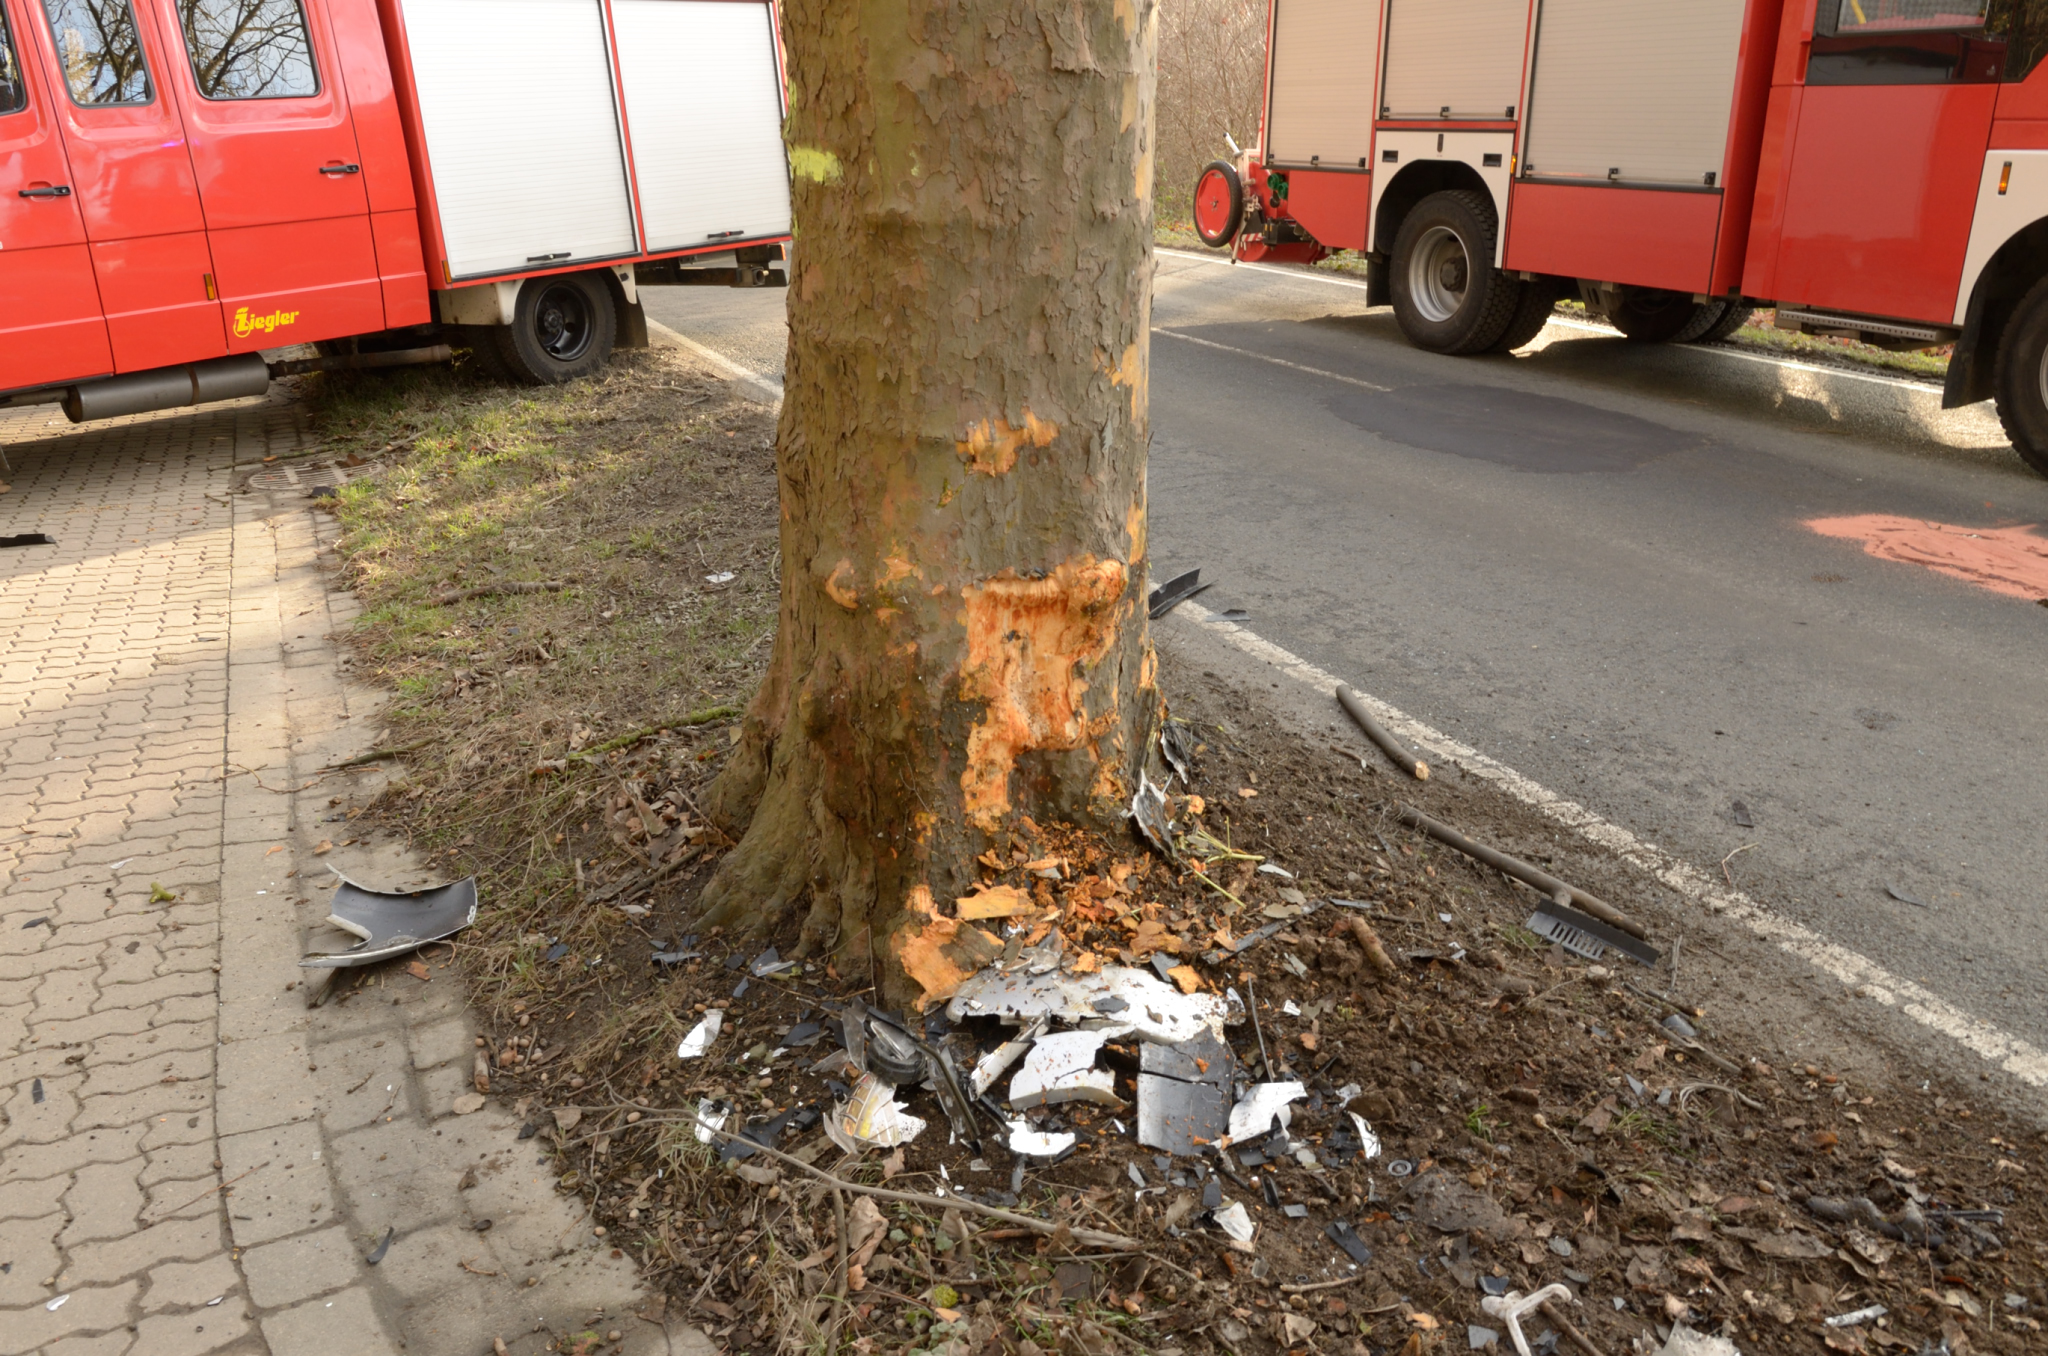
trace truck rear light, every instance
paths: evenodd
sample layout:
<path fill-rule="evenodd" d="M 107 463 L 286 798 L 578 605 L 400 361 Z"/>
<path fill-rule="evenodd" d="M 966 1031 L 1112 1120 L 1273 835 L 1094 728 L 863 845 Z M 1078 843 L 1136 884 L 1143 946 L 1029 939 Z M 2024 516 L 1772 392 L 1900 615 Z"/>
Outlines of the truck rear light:
<path fill-rule="evenodd" d="M 1997 191 L 1998 195 L 2003 196 L 2007 194 L 2012 170 L 2012 162 L 2008 161 L 2003 163 Z"/>

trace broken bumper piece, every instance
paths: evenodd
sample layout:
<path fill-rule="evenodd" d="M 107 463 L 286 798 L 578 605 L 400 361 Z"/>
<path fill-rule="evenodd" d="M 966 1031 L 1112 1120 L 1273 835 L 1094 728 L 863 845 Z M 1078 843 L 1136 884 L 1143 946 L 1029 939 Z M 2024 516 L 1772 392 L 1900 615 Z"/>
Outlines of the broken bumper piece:
<path fill-rule="evenodd" d="M 479 904 L 474 877 L 428 890 L 409 892 L 373 891 L 344 877 L 330 904 L 329 923 L 362 939 L 355 946 L 338 953 L 307 956 L 298 963 L 304 968 L 330 969 L 365 965 L 407 953 L 456 933 L 474 922 Z"/>

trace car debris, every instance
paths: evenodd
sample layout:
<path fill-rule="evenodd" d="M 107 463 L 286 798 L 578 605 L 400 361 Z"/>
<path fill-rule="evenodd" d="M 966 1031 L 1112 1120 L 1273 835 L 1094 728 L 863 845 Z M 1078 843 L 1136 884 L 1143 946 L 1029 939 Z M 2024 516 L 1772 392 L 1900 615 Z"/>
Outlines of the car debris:
<path fill-rule="evenodd" d="M 1186 723 L 1169 718 L 1162 723 L 1159 733 L 1159 744 L 1161 755 L 1172 771 L 1184 785 L 1190 784 L 1194 751 L 1194 738 Z"/>
<path fill-rule="evenodd" d="M 1640 940 L 1647 940 L 1647 931 L 1613 906 L 1584 890 L 1571 885 L 1528 863 L 1477 842 L 1458 831 L 1408 806 L 1396 805 L 1396 818 L 1406 826 L 1414 828 L 1472 858 L 1536 889 L 1547 898 L 1563 905 L 1574 906 L 1604 923 Z"/>
<path fill-rule="evenodd" d="M 1553 1298 L 1576 1303 L 1576 1298 L 1566 1285 L 1553 1283 L 1527 1295 L 1511 1290 L 1504 1296 L 1487 1296 L 1481 1299 L 1480 1306 L 1484 1312 L 1503 1321 L 1516 1351 L 1522 1356 L 1532 1356 L 1530 1344 L 1519 1323 L 1523 1316 L 1540 1309 Z"/>
<path fill-rule="evenodd" d="M 1881 1304 L 1875 1304 L 1850 1312 L 1824 1318 L 1823 1323 L 1828 1327 L 1837 1329 L 1857 1326 L 1866 1322 L 1873 1322 L 1889 1313 L 1888 1308 Z"/>
<path fill-rule="evenodd" d="M 1140 1071 L 1137 1077 L 1137 1139 L 1140 1144 L 1180 1156 L 1195 1156 L 1227 1134 L 1231 1089 L 1235 1076 L 1235 1061 L 1227 1043 L 1211 1035 L 1176 1046 L 1144 1041 L 1140 1050 Z"/>
<path fill-rule="evenodd" d="M 1337 1220 L 1328 1225 L 1325 1234 L 1357 1264 L 1362 1266 L 1370 1263 L 1374 1255 L 1371 1250 L 1357 1234 L 1350 1223 L 1344 1220 Z"/>
<path fill-rule="evenodd" d="M 717 1098 L 700 1098 L 696 1114 L 695 1136 L 700 1143 L 711 1144 L 714 1140 L 714 1133 L 723 1128 L 731 1111 L 731 1105 Z"/>
<path fill-rule="evenodd" d="M 1654 1356 L 1741 1356 L 1740 1348 L 1728 1337 L 1699 1333 L 1680 1322 L 1674 1324 L 1667 1340 Z"/>
<path fill-rule="evenodd" d="M 1211 586 L 1200 583 L 1200 570 L 1196 569 L 1174 577 L 1152 590 L 1148 598 L 1148 619 L 1156 620 L 1165 616 L 1181 603 L 1199 594 Z"/>
<path fill-rule="evenodd" d="M 855 1084 L 847 1101 L 836 1107 L 824 1118 L 827 1135 L 842 1152 L 857 1153 L 861 1145 L 888 1148 L 911 1142 L 927 1127 L 927 1121 L 908 1113 L 906 1104 L 895 1100 L 897 1087 L 868 1072 Z"/>
<path fill-rule="evenodd" d="M 1129 806 L 1129 816 L 1144 838 L 1154 849 L 1170 859 L 1176 856 L 1172 841 L 1172 827 L 1164 789 L 1151 782 L 1147 771 L 1140 769 L 1139 782 Z"/>
<path fill-rule="evenodd" d="M 1052 1016 L 1078 1025 L 1125 1024 L 1146 1040 L 1172 1044 L 1193 1040 L 1205 1032 L 1220 1039 L 1228 1013 L 1227 999 L 1206 992 L 1184 993 L 1149 971 L 1127 966 L 1107 966 L 1090 973 L 1004 971 L 1000 964 L 982 970 L 961 985 L 944 1012 L 955 1023 L 968 1018 L 994 1016 L 1016 1025 Z M 1093 1006 L 1099 998 L 1121 998 L 1127 1006 L 1109 1018 Z"/>
<path fill-rule="evenodd" d="M 1931 909 L 1931 905 L 1920 899 L 1899 889 L 1894 885 L 1888 883 L 1885 888 L 1887 893 L 1892 899 L 1926 909 Z"/>
<path fill-rule="evenodd" d="M 1210 1212 L 1211 1218 L 1224 1233 L 1240 1244 L 1250 1244 L 1255 1234 L 1255 1227 L 1243 1203 L 1234 1201 Z"/>
<path fill-rule="evenodd" d="M 684 1038 L 679 1046 L 677 1054 L 679 1059 L 689 1059 L 703 1056 L 717 1037 L 722 1027 L 724 1012 L 719 1009 L 710 1009 L 705 1016 Z"/>
<path fill-rule="evenodd" d="M 1744 801 L 1737 799 L 1732 802 L 1731 811 L 1734 822 L 1738 827 L 1750 828 L 1754 827 L 1754 820 L 1751 810 Z"/>
<path fill-rule="evenodd" d="M 1228 1121 L 1228 1135 L 1232 1144 L 1242 1143 L 1266 1134 L 1276 1121 L 1280 1130 L 1287 1130 L 1291 1122 L 1291 1104 L 1307 1097 L 1307 1089 L 1300 1081 L 1255 1083 L 1230 1111 Z"/>
<path fill-rule="evenodd" d="M 1078 1100 L 1119 1108 L 1126 1104 L 1114 1093 L 1114 1073 L 1093 1067 L 1098 1051 L 1107 1040 L 1133 1032 L 1132 1026 L 1120 1026 L 1055 1033 L 1039 1037 L 1025 1056 L 1023 1066 L 1012 1079 L 1008 1100 L 1013 1108 L 1023 1109 Z"/>
<path fill-rule="evenodd" d="M 1042 1132 L 1032 1129 L 1025 1120 L 1009 1121 L 1010 1130 L 1007 1143 L 1013 1153 L 1035 1157 L 1056 1158 L 1074 1147 L 1078 1138 L 1073 1132 Z M 1021 1162 L 1017 1170 L 1022 1171 Z"/>
<path fill-rule="evenodd" d="M 376 1266 L 384 1259 L 395 1238 L 395 1226 L 387 1226 L 387 1230 L 382 1239 L 364 1259 L 365 1265 Z"/>
<path fill-rule="evenodd" d="M 1645 966 L 1655 966 L 1661 954 L 1640 940 L 1560 901 L 1554 900 L 1535 910 L 1525 924 L 1529 931 L 1555 942 L 1567 951 L 1590 961 L 1602 960 L 1607 949 L 1612 948 Z"/>
<path fill-rule="evenodd" d="M 1428 781 L 1430 774 L 1429 766 L 1381 724 L 1366 708 L 1356 691 L 1347 685 L 1339 684 L 1334 693 L 1344 710 L 1374 744 L 1403 771 L 1419 781 Z"/>
<path fill-rule="evenodd" d="M 969 1084 L 976 1099 L 985 1095 L 998 1079 L 1013 1066 L 1049 1027 L 1049 1017 L 1041 1016 L 1015 1038 L 1005 1042 L 981 1058 L 970 1073 Z"/>
<path fill-rule="evenodd" d="M 435 888 L 404 892 L 377 891 L 335 873 L 341 882 L 329 904 L 328 922 L 361 939 L 346 951 L 309 955 L 298 962 L 301 968 L 333 969 L 366 965 L 406 953 L 449 936 L 475 923 L 479 897 L 474 876 Z"/>

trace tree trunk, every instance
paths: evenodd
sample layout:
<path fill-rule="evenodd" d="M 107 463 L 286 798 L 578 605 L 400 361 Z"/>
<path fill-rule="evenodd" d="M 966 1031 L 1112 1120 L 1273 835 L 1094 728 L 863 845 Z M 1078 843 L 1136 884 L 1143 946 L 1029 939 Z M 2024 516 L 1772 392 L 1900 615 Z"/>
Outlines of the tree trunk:
<path fill-rule="evenodd" d="M 1145 617 L 1145 492 L 1155 16 L 1153 0 L 792 0 L 783 13 L 792 101 L 788 129 L 796 224 L 785 401 L 778 430 L 782 571 L 779 629 L 769 671 L 705 808 L 741 839 L 705 890 L 706 923 L 765 930 L 803 906 L 802 953 L 833 957 L 842 973 L 872 973 L 886 1000 L 918 1006 L 943 994 L 992 954 L 990 935 L 953 919 L 953 901 L 976 881 L 974 858 L 1032 819 L 1081 823 L 1119 831 L 1161 711 Z"/>

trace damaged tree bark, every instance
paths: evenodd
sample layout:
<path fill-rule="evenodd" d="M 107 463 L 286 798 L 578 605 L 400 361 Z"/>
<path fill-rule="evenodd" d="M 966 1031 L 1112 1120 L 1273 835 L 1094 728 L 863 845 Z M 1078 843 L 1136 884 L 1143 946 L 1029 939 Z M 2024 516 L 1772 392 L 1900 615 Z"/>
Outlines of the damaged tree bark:
<path fill-rule="evenodd" d="M 1152 0 L 891 0 L 855 6 L 798 0 L 786 6 L 796 230 L 785 401 L 778 431 L 783 586 L 775 651 L 731 762 L 706 795 L 705 809 L 740 840 L 707 888 L 705 923 L 765 929 L 802 907 L 802 952 L 873 970 L 886 1002 L 920 1004 L 940 995 L 993 955 L 994 938 L 951 914 L 975 879 L 974 857 L 1031 819 L 1117 824 L 1161 711 L 1143 607 L 1155 10 Z"/>

